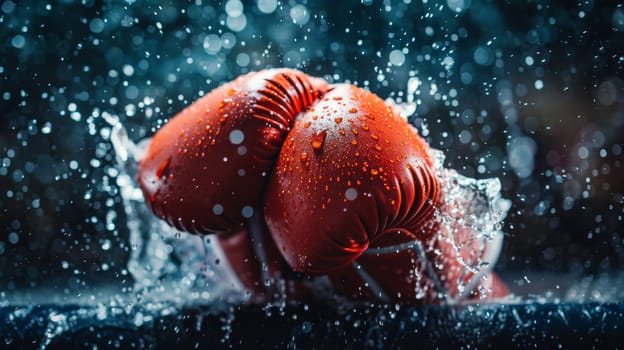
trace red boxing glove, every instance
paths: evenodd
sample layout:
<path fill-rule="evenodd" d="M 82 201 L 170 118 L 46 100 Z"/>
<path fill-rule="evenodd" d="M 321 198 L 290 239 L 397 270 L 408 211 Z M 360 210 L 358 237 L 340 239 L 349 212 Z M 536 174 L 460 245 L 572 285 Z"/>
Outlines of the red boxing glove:
<path fill-rule="evenodd" d="M 274 161 L 296 116 L 317 100 L 327 87 L 327 83 L 292 70 L 268 70 L 245 75 L 212 91 L 179 113 L 155 134 L 138 168 L 138 180 L 148 204 L 155 214 L 180 230 L 201 234 L 237 232 L 244 227 L 247 220 L 252 217 L 263 192 Z"/>
<path fill-rule="evenodd" d="M 471 291 L 489 289 L 501 295 L 506 293 L 504 285 L 497 280 L 480 280 L 485 271 L 469 270 L 467 266 L 482 257 L 491 262 L 498 253 L 498 247 L 471 236 L 472 230 L 455 223 L 442 224 L 442 215 L 449 210 L 440 190 L 440 184 L 433 171 L 428 146 L 411 125 L 376 95 L 351 85 L 335 85 L 322 99 L 296 121 L 284 144 L 270 180 L 264 203 L 265 218 L 270 232 L 289 265 L 296 271 L 319 274 L 329 274 L 335 288 L 348 298 L 390 301 L 456 302 L 471 296 Z"/>
<path fill-rule="evenodd" d="M 244 286 L 253 293 L 257 301 L 265 300 L 274 294 L 303 296 L 308 292 L 293 271 L 311 274 L 328 274 L 337 292 L 350 298 L 438 302 L 460 300 L 479 285 L 481 275 L 466 270 L 458 260 L 472 260 L 487 253 L 470 244 L 458 247 L 452 239 L 470 235 L 459 232 L 446 232 L 435 213 L 445 207 L 426 144 L 412 127 L 374 94 L 350 85 L 329 86 L 325 81 L 291 70 L 270 70 L 246 75 L 211 92 L 180 113 L 156 134 L 139 166 L 138 179 L 149 205 L 156 214 L 181 230 L 197 233 L 217 233 L 226 258 Z M 489 278 L 490 285 L 483 286 L 505 294 L 504 285 Z M 277 292 L 276 281 L 281 281 Z"/>
<path fill-rule="evenodd" d="M 269 229 L 289 264 L 297 271 L 323 273 L 342 267 L 354 261 L 373 243 L 381 238 L 394 243 L 421 238 L 433 233 L 423 229 L 423 223 L 432 216 L 439 194 L 439 185 L 432 172 L 425 141 L 420 138 L 413 127 L 400 117 L 376 95 L 351 85 L 336 85 L 318 104 L 297 120 L 280 153 L 265 199 L 265 215 Z"/>

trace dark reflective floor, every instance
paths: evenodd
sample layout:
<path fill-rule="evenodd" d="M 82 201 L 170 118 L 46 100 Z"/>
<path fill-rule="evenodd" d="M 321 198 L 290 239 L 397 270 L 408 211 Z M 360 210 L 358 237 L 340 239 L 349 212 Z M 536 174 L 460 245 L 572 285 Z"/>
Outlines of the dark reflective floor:
<path fill-rule="evenodd" d="M 624 326 L 624 307 L 620 304 L 588 304 L 511 304 L 451 307 L 447 306 L 431 306 L 423 307 L 366 305 L 338 312 L 334 306 L 289 307 L 282 310 L 239 306 L 232 306 L 230 310 L 216 310 L 208 308 L 192 308 L 173 313 L 166 309 L 161 310 L 136 308 L 130 312 L 124 311 L 123 307 L 100 309 L 93 307 L 39 305 L 27 308 L 11 307 L 0 308 L 0 320 L 7 326 L 0 328 L 0 333 L 5 345 L 27 349 L 36 349 L 45 344 L 48 349 L 117 348 L 151 348 L 155 349 L 188 348 L 292 348 L 300 349 L 325 348 L 375 349 L 450 348 L 510 348 L 525 349 L 537 345 L 544 348 L 615 348 L 622 346 L 621 331 Z"/>

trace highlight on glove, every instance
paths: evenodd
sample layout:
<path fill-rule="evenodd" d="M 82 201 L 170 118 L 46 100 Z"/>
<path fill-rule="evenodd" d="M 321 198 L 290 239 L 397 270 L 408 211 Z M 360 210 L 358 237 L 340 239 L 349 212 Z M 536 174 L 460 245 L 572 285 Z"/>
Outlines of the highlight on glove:
<path fill-rule="evenodd" d="M 510 204 L 499 197 L 495 179 L 466 182 L 462 176 L 443 166 L 443 153 L 430 148 L 414 127 L 391 106 L 371 92 L 350 84 L 333 84 L 291 69 L 272 69 L 247 74 L 215 89 L 176 115 L 155 134 L 139 164 L 137 179 L 150 209 L 159 217 L 178 229 L 197 234 L 214 234 L 234 275 L 258 303 L 281 296 L 302 300 L 328 294 L 354 300 L 418 303 L 454 303 L 472 299 L 504 297 L 508 292 L 504 284 L 491 270 L 500 251 L 502 236 L 498 224 L 504 217 Z"/>

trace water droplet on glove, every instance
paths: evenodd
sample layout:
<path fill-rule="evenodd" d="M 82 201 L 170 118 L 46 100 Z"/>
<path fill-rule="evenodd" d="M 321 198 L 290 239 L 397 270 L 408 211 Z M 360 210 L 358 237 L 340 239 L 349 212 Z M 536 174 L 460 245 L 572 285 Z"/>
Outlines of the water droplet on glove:
<path fill-rule="evenodd" d="M 324 144 L 326 136 L 327 131 L 323 129 L 320 133 L 312 135 L 312 146 L 315 151 L 320 151 L 322 148 Z"/>

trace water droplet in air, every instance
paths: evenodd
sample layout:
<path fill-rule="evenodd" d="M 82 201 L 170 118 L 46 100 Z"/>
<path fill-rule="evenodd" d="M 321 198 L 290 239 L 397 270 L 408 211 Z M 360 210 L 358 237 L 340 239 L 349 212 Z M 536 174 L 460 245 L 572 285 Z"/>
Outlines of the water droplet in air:
<path fill-rule="evenodd" d="M 302 154 L 301 152 L 300 159 L 303 161 L 307 160 L 308 156 L 309 155 L 305 152 L 303 152 Z"/>
<path fill-rule="evenodd" d="M 220 215 L 222 214 L 224 210 L 222 205 L 218 204 L 215 204 L 213 207 L 213 213 L 216 215 Z"/>
<path fill-rule="evenodd" d="M 347 200 L 352 201 L 356 199 L 358 195 L 358 193 L 356 189 L 354 188 L 348 188 L 345 192 L 345 196 Z"/>
<path fill-rule="evenodd" d="M 231 131 L 229 135 L 229 141 L 233 144 L 237 145 L 242 143 L 244 140 L 244 134 L 241 130 L 237 129 L 235 129 Z"/>
<path fill-rule="evenodd" d="M 246 218 L 250 218 L 253 216 L 254 210 L 251 206 L 244 206 L 241 212 L 243 217 Z"/>
<path fill-rule="evenodd" d="M 337 124 L 341 123 L 343 120 L 343 118 L 341 117 L 336 117 L 334 120 Z"/>

